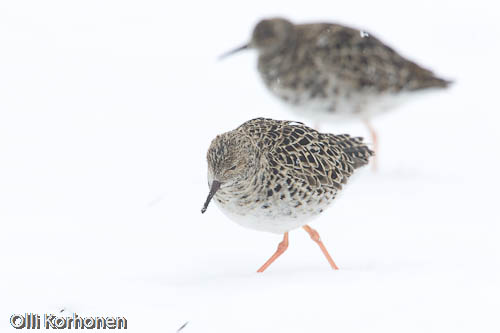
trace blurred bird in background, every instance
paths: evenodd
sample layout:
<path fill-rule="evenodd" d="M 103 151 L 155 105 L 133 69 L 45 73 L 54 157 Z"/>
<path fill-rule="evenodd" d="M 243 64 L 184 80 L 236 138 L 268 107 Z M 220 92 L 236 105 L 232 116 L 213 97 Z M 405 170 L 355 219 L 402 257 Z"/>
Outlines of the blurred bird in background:
<path fill-rule="evenodd" d="M 370 121 L 374 115 L 388 110 L 423 91 L 446 89 L 452 82 L 438 77 L 432 72 L 405 58 L 381 41 L 369 33 L 341 25 L 328 23 L 295 24 L 284 18 L 262 19 L 255 27 L 249 42 L 244 45 L 222 55 L 221 59 L 240 51 L 253 48 L 258 54 L 258 71 L 269 91 L 290 106 L 302 116 L 314 120 L 317 126 L 325 121 L 332 121 L 358 119 L 365 123 L 370 133 L 374 151 L 378 152 L 378 141 L 376 132 Z M 372 165 L 376 170 L 376 159 Z"/>

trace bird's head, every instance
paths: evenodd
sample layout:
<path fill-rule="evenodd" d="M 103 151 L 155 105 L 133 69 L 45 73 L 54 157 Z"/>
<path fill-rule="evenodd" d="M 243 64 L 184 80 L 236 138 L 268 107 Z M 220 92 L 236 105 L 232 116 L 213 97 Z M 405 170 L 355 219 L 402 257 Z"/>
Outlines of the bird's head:
<path fill-rule="evenodd" d="M 215 194 L 221 187 L 228 188 L 243 179 L 250 177 L 258 162 L 258 150 L 250 138 L 247 136 L 235 131 L 231 131 L 217 136 L 212 142 L 207 152 L 208 172 L 208 180 L 210 191 L 202 211 L 203 214 L 206 210 L 210 201 Z"/>
<path fill-rule="evenodd" d="M 260 21 L 254 28 L 250 41 L 246 44 L 228 52 L 222 55 L 220 59 L 224 58 L 240 51 L 247 49 L 256 49 L 261 55 L 270 54 L 280 49 L 290 41 L 294 35 L 295 31 L 293 23 L 283 18 L 273 18 L 271 19 L 265 19 Z"/>

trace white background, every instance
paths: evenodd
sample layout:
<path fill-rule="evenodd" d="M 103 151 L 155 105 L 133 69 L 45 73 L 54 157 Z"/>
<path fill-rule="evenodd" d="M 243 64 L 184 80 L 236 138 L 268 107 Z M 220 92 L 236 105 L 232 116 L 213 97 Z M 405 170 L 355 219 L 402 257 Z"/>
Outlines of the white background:
<path fill-rule="evenodd" d="M 494 1 L 243 1 L 0 1 L 0 329 L 14 332 L 8 321 L 11 313 L 64 311 L 68 315 L 126 316 L 130 332 L 174 332 L 188 320 L 184 332 L 499 332 L 500 295 L 499 194 L 499 83 L 500 35 L 499 10 Z M 380 138 L 379 173 L 361 170 L 335 205 L 311 225 L 318 230 L 341 270 L 333 272 L 317 247 L 301 229 L 290 233 L 290 249 L 261 276 L 254 272 L 274 251 L 282 237 L 241 228 L 224 217 L 214 204 L 204 216 L 199 212 L 207 194 L 205 153 L 213 137 L 257 116 L 288 119 L 295 117 L 266 91 L 255 70 L 256 55 L 250 51 L 217 63 L 216 56 L 246 41 L 254 24 L 262 17 L 282 15 L 297 22 L 332 21 L 366 29 L 412 59 L 457 82 L 449 91 L 426 96 L 374 120 Z M 359 123 L 323 124 L 322 131 L 368 136 L 366 129 Z"/>

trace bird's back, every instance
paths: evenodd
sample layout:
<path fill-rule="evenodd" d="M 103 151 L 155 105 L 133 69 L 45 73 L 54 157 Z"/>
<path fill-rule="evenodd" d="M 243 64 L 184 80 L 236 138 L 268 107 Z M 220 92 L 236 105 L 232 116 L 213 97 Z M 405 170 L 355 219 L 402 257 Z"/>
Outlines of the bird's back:
<path fill-rule="evenodd" d="M 274 120 L 262 118 L 258 118 L 242 124 L 238 129 L 250 135 L 266 157 L 271 174 L 283 178 L 290 178 L 301 182 L 312 191 L 325 187 L 341 188 L 341 184 L 345 184 L 355 169 L 367 164 L 370 157 L 373 153 L 360 137 L 352 137 L 346 134 L 338 135 L 321 133 L 298 122 Z"/>
<path fill-rule="evenodd" d="M 307 48 L 316 66 L 359 89 L 368 88 L 381 92 L 386 91 L 398 92 L 403 90 L 410 91 L 431 88 L 446 88 L 451 82 L 435 76 L 433 72 L 420 66 L 412 61 L 407 59 L 377 38 L 366 32 L 337 24 L 322 23 L 324 24 L 308 24 L 296 25 L 297 36 L 297 47 Z"/>

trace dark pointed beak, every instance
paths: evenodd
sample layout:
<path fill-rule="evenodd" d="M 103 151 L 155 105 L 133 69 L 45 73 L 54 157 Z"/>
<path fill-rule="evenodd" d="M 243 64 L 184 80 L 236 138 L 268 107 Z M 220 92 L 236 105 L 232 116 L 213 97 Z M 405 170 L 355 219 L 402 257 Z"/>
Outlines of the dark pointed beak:
<path fill-rule="evenodd" d="M 221 182 L 214 180 L 213 180 L 210 191 L 202 209 L 201 208 L 201 213 L 205 213 L 211 200 L 215 194 L 220 188 L 221 184 Z"/>
<path fill-rule="evenodd" d="M 218 57 L 218 60 L 222 60 L 229 56 L 241 51 L 245 50 L 249 48 L 249 44 L 246 44 L 237 48 L 227 52 Z"/>

